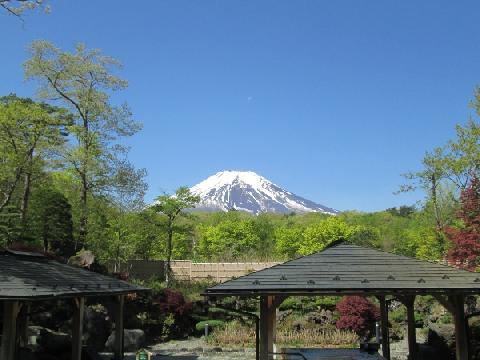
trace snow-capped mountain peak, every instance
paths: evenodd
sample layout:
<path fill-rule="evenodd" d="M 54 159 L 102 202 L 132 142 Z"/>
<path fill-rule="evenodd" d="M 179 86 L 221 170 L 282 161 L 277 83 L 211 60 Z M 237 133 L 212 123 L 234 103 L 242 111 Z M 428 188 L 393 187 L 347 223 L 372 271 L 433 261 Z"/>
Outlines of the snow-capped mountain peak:
<path fill-rule="evenodd" d="M 337 214 L 336 210 L 315 203 L 300 197 L 285 190 L 263 177 L 251 171 L 221 171 L 209 177 L 191 188 L 192 193 L 200 196 L 201 202 L 198 208 L 205 210 L 220 210 L 227 211 L 231 209 L 242 210 L 257 214 L 264 212 L 275 212 L 284 213 L 295 212 L 299 213 L 310 212 L 320 212 L 332 214 Z"/>

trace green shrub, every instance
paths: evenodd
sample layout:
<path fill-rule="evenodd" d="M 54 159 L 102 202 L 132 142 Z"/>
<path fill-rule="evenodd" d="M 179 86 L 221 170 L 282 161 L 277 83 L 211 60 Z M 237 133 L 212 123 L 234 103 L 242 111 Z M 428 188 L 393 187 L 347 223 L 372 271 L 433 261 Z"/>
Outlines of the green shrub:
<path fill-rule="evenodd" d="M 209 329 L 212 330 L 223 327 L 225 324 L 226 323 L 222 320 L 208 319 L 210 320 L 206 320 L 198 322 L 195 326 L 196 330 L 200 332 L 204 330 L 206 324 L 208 324 Z"/>
<path fill-rule="evenodd" d="M 401 306 L 396 309 L 390 312 L 389 317 L 390 321 L 396 323 L 402 323 L 406 321 L 406 311 L 404 306 Z"/>
<path fill-rule="evenodd" d="M 279 307 L 279 310 L 283 311 L 288 310 L 298 310 L 302 309 L 302 304 L 299 298 L 297 297 L 289 297 L 283 301 Z"/>
<path fill-rule="evenodd" d="M 443 324 L 449 324 L 453 323 L 453 319 L 451 314 L 448 312 L 446 312 L 446 313 L 438 318 L 438 323 Z"/>
<path fill-rule="evenodd" d="M 417 311 L 414 312 L 415 323 L 416 327 L 420 327 L 420 328 L 424 326 L 426 322 L 425 321 L 425 314 Z"/>
<path fill-rule="evenodd" d="M 336 305 L 340 300 L 342 298 L 335 296 L 326 296 L 322 297 L 319 297 L 315 299 L 315 305 L 320 308 L 332 311 L 334 311 L 336 307 Z"/>

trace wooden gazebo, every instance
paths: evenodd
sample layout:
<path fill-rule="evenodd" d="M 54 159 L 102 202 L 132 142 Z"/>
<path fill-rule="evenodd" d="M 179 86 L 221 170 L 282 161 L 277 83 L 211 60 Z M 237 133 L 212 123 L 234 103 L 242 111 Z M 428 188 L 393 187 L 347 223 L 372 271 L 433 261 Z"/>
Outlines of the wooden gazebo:
<path fill-rule="evenodd" d="M 388 328 L 388 310 L 385 298 L 392 297 L 399 300 L 406 306 L 407 312 L 409 360 L 417 359 L 414 311 L 414 300 L 417 295 L 432 295 L 452 314 L 455 322 L 456 344 L 456 360 L 468 360 L 467 323 L 465 319 L 464 301 L 465 295 L 480 294 L 480 274 L 475 273 L 439 264 L 393 254 L 374 249 L 350 244 L 346 242 L 339 242 L 320 252 L 280 264 L 209 288 L 205 295 L 211 299 L 229 296 L 256 297 L 260 299 L 259 355 L 259 360 L 267 360 L 273 352 L 274 337 L 276 324 L 276 309 L 287 296 L 358 295 L 377 297 L 380 303 L 382 330 L 382 349 L 384 358 L 390 359 Z"/>
<path fill-rule="evenodd" d="M 82 339 L 85 297 L 112 297 L 115 303 L 115 359 L 123 359 L 123 314 L 124 296 L 129 293 L 148 290 L 123 281 L 80 268 L 67 265 L 47 258 L 40 254 L 12 251 L 2 251 L 0 255 L 0 302 L 3 306 L 3 328 L 0 352 L 0 360 L 12 360 L 16 358 L 18 331 L 26 328 L 26 322 L 17 325 L 17 318 L 21 310 L 26 308 L 27 304 L 33 301 L 42 301 L 56 299 L 65 299 L 73 301 L 74 307 L 72 330 L 72 360 L 80 360 L 82 351 Z"/>

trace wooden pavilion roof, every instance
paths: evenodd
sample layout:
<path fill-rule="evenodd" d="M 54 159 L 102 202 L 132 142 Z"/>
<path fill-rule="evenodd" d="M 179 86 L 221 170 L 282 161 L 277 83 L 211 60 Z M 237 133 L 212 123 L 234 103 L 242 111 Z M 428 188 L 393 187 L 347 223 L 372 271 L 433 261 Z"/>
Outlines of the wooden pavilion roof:
<path fill-rule="evenodd" d="M 218 296 L 287 295 L 332 295 L 355 294 L 378 295 L 395 294 L 399 295 L 418 294 L 457 294 L 480 293 L 480 274 L 459 269 L 453 267 L 394 254 L 374 249 L 341 242 L 333 245 L 320 252 L 293 260 L 222 283 L 207 289 L 205 295 L 213 297 Z"/>
<path fill-rule="evenodd" d="M 0 253 L 0 300 L 36 300 L 54 298 L 120 295 L 135 292 L 148 290 L 108 276 L 58 262 L 37 254 L 4 251 Z"/>

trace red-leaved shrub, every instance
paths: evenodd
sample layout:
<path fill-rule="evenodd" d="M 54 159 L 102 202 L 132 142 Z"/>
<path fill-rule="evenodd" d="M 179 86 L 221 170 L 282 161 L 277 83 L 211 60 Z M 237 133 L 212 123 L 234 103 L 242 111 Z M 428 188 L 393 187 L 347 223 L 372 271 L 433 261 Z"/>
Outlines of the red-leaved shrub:
<path fill-rule="evenodd" d="M 351 330 L 360 334 L 364 334 L 373 327 L 374 322 L 379 318 L 379 308 L 365 297 L 357 296 L 346 296 L 335 306 L 340 316 L 336 323 L 336 327 L 339 329 Z"/>
<path fill-rule="evenodd" d="M 447 227 L 445 230 L 446 235 L 452 241 L 452 246 L 448 253 L 447 258 L 450 264 L 469 270 L 474 270 L 480 265 L 479 261 L 480 257 L 480 180 L 475 176 L 473 176 L 469 186 L 462 191 L 460 200 L 461 206 L 458 216 L 463 224 L 462 228 Z"/>
<path fill-rule="evenodd" d="M 154 304 L 157 304 L 159 307 L 161 312 L 165 314 L 173 314 L 176 316 L 181 316 L 188 312 L 192 309 L 192 303 L 186 301 L 182 293 L 173 289 L 165 288 L 154 301 Z"/>

